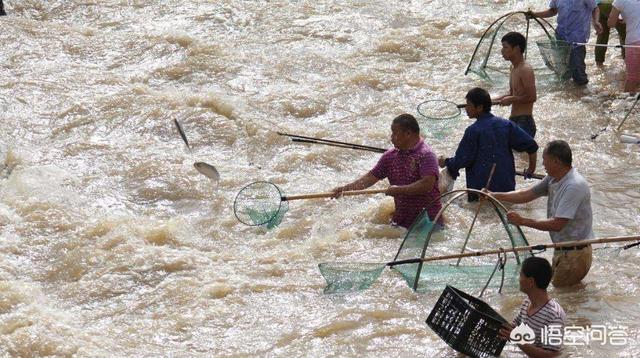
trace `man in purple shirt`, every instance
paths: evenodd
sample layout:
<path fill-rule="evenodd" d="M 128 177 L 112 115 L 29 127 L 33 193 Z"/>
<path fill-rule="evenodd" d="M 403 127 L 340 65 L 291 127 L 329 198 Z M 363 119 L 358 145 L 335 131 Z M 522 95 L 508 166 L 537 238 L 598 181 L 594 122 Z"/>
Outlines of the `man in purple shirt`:
<path fill-rule="evenodd" d="M 577 85 L 586 85 L 588 81 L 585 62 L 586 50 L 584 45 L 577 45 L 577 43 L 587 43 L 590 33 L 590 22 L 592 23 L 598 35 L 604 30 L 599 22 L 599 11 L 595 0 L 550 0 L 549 9 L 539 12 L 529 12 L 528 15 L 533 17 L 546 18 L 558 15 L 557 23 L 556 36 L 558 39 L 571 43 L 570 59 L 569 59 L 572 78 Z"/>
<path fill-rule="evenodd" d="M 437 158 L 431 147 L 422 140 L 417 120 L 411 114 L 402 114 L 394 119 L 391 126 L 391 141 L 395 148 L 386 151 L 372 170 L 360 178 L 346 185 L 335 188 L 333 192 L 338 196 L 344 191 L 365 189 L 384 179 L 388 178 L 391 185 L 386 192 L 386 195 L 393 196 L 396 210 L 392 222 L 408 229 L 426 206 L 430 218 L 433 220 L 442 206 L 439 199 L 427 207 L 430 203 L 440 195 L 438 188 L 438 165 Z"/>

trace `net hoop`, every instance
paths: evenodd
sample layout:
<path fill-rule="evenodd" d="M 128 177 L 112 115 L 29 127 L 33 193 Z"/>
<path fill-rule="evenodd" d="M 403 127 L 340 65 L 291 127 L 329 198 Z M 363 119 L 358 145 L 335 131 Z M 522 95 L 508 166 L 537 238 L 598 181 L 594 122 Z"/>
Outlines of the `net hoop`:
<path fill-rule="evenodd" d="M 268 181 L 258 181 L 248 184 L 239 191 L 234 200 L 234 214 L 239 221 L 244 224 L 250 226 L 260 226 L 268 224 L 274 220 L 278 216 L 282 209 L 282 193 L 278 186 Z M 243 212 L 243 209 L 247 209 L 249 207 L 243 207 L 243 201 L 247 201 L 250 200 L 251 191 L 260 186 L 265 186 L 270 189 L 273 197 L 275 197 L 275 193 L 280 198 L 277 206 L 277 210 L 274 210 L 272 215 L 266 215 L 258 221 L 253 220 L 248 213 Z"/>
<path fill-rule="evenodd" d="M 431 120 L 445 120 L 452 119 L 457 117 L 461 114 L 461 110 L 456 103 L 446 100 L 438 99 L 440 100 L 428 100 L 421 103 L 417 106 L 417 110 L 418 114 L 424 118 Z M 442 109 L 447 111 L 443 113 Z M 436 112 L 440 111 L 440 113 Z"/>

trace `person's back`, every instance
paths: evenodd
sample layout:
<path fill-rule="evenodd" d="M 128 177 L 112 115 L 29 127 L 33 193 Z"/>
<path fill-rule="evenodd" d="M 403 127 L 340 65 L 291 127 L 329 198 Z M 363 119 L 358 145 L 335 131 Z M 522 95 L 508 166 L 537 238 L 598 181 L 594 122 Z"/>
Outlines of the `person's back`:
<path fill-rule="evenodd" d="M 589 40 L 592 15 L 593 10 L 596 6 L 595 1 L 575 0 L 552 0 L 550 7 L 558 9 L 558 17 L 556 30 L 559 38 L 566 41 L 573 42 L 584 43 Z"/>
<path fill-rule="evenodd" d="M 501 192 L 513 190 L 515 186 L 515 165 L 512 150 L 522 151 L 528 146 L 516 136 L 516 131 L 521 130 L 511 122 L 489 113 L 478 118 L 475 123 L 468 127 L 469 136 L 477 138 L 477 144 L 476 157 L 466 169 L 467 181 L 467 187 L 475 189 L 481 189 L 486 185 L 483 181 L 488 178 L 492 165 L 496 164 L 495 172 L 489 190 Z"/>
<path fill-rule="evenodd" d="M 496 170 L 490 184 L 489 189 L 497 192 L 510 191 L 515 188 L 515 167 L 512 150 L 529 153 L 529 167 L 526 171 L 535 172 L 536 154 L 538 146 L 532 137 L 514 123 L 490 114 L 491 104 L 491 98 L 485 90 L 480 88 L 473 88 L 467 95 L 467 104 L 465 108 L 469 117 L 478 119 L 466 129 L 462 139 L 459 144 L 454 157 L 439 160 L 441 167 L 446 166 L 450 175 L 454 179 L 458 177 L 460 169 L 465 168 L 467 187 L 480 190 L 485 187 L 492 167 L 496 163 Z M 469 193 L 469 201 L 477 200 L 477 195 Z"/>
<path fill-rule="evenodd" d="M 627 31 L 627 44 L 637 43 L 640 42 L 640 1 L 636 0 L 615 0 L 612 5 L 617 8 L 625 22 Z"/>

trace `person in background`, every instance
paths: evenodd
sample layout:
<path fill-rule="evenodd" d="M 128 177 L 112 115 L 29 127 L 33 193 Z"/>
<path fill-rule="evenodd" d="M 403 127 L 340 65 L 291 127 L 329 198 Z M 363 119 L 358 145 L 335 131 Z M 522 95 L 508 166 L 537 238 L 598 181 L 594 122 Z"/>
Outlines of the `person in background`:
<path fill-rule="evenodd" d="M 532 115 L 534 102 L 537 100 L 535 77 L 533 68 L 525 61 L 524 56 L 526 49 L 526 39 L 521 33 L 515 32 L 510 32 L 502 37 L 502 55 L 504 59 L 510 61 L 512 65 L 510 75 L 509 94 L 497 98 L 494 100 L 503 106 L 511 106 L 511 112 L 509 120 L 515 123 L 534 139 L 536 132 L 536 127 L 534 119 Z"/>
<path fill-rule="evenodd" d="M 473 88 L 466 94 L 466 105 L 465 109 L 469 118 L 476 118 L 475 122 L 466 129 L 464 134 L 453 157 L 446 158 L 442 155 L 439 159 L 439 164 L 442 168 L 446 167 L 451 177 L 455 179 L 459 176 L 459 170 L 465 167 L 466 175 L 466 184 L 468 188 L 479 190 L 486 186 L 492 166 L 496 164 L 495 172 L 489 187 L 491 191 L 510 191 L 515 189 L 515 168 L 513 151 L 529 153 L 529 166 L 524 173 L 528 174 L 535 173 L 538 146 L 534 139 L 514 123 L 493 115 L 491 111 L 492 101 L 488 92 L 481 88 Z M 478 201 L 478 195 L 474 193 L 468 193 L 468 201 Z"/>
<path fill-rule="evenodd" d="M 0 0 L 0 16 L 5 16 L 6 14 L 5 9 L 4 11 L 3 0 Z"/>
<path fill-rule="evenodd" d="M 640 2 L 636 0 L 615 0 L 609 16 L 608 23 L 609 27 L 614 27 L 620 22 L 619 17 L 621 14 L 626 24 L 626 28 L 627 34 L 625 42 L 627 46 L 625 57 L 626 71 L 626 75 L 624 91 L 633 93 L 637 92 L 640 81 Z"/>
<path fill-rule="evenodd" d="M 525 226 L 544 231 L 548 231 L 553 243 L 587 240 L 593 239 L 591 198 L 589 184 L 572 166 L 572 153 L 568 143 L 562 140 L 555 140 L 547 144 L 543 152 L 543 164 L 548 174 L 545 178 L 535 185 L 515 191 L 499 193 L 489 193 L 499 200 L 514 203 L 527 203 L 543 196 L 548 196 L 547 205 L 547 219 L 526 218 L 513 211 L 508 212 L 507 217 L 511 223 L 521 226 Z M 590 269 L 592 261 L 592 250 L 591 245 L 579 245 L 554 249 L 553 262 L 554 274 L 552 282 L 555 287 L 571 286 L 578 283 L 586 276 Z"/>
<path fill-rule="evenodd" d="M 529 16 L 544 18 L 558 16 L 557 22 L 556 35 L 559 40 L 565 41 L 571 43 L 570 59 L 569 60 L 572 79 L 576 85 L 581 86 L 586 85 L 588 81 L 585 62 L 586 50 L 585 45 L 577 45 L 577 43 L 587 43 L 590 35 L 590 21 L 593 25 L 598 35 L 603 31 L 602 26 L 599 22 L 599 10 L 594 0 L 550 0 L 549 9 L 539 12 L 528 12 Z"/>
<path fill-rule="evenodd" d="M 599 11 L 599 22 L 602 26 L 603 30 L 597 37 L 597 45 L 608 45 L 611 27 L 607 24 L 612 7 L 613 0 L 596 0 Z M 605 55 L 607 50 L 607 46 L 595 46 L 595 57 L 596 65 L 603 66 L 605 59 Z M 621 46 L 625 44 L 626 26 L 623 22 L 619 22 L 614 26 L 618 34 Z M 625 49 L 623 46 L 622 51 L 622 56 L 625 57 Z"/>
<path fill-rule="evenodd" d="M 562 334 L 564 330 L 566 315 L 562 307 L 555 299 L 550 297 L 547 291 L 553 272 L 552 267 L 546 259 L 541 257 L 528 257 L 522 264 L 519 280 L 519 290 L 527 295 L 520 308 L 516 317 L 511 324 L 505 324 L 499 332 L 499 336 L 505 340 L 509 340 L 513 329 L 523 323 L 533 330 L 536 340 L 531 344 L 518 344 L 519 348 L 529 357 L 554 357 L 561 354 L 561 346 L 557 339 L 549 340 L 548 335 L 543 335 L 543 331 L 550 332 L 551 329 Z"/>
<path fill-rule="evenodd" d="M 429 217 L 433 220 L 441 208 L 438 186 L 438 164 L 436 156 L 432 149 L 420 136 L 420 129 L 417 120 L 411 114 L 402 114 L 393 119 L 391 127 L 391 142 L 395 147 L 386 151 L 372 170 L 358 179 L 348 184 L 334 188 L 334 197 L 339 197 L 341 192 L 368 188 L 383 179 L 388 178 L 390 186 L 385 194 L 394 197 L 395 213 L 391 222 L 402 227 L 409 228 L 426 206 Z M 438 223 L 442 227 L 444 220 L 440 219 Z"/>

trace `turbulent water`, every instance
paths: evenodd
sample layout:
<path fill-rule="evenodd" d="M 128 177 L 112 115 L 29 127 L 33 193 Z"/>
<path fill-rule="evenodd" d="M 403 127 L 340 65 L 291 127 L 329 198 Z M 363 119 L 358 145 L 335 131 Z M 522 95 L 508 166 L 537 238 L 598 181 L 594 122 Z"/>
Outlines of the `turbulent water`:
<path fill-rule="evenodd" d="M 430 97 L 461 101 L 469 88 L 482 84 L 498 95 L 504 88 L 464 74 L 467 62 L 485 28 L 500 14 L 529 7 L 544 8 L 544 2 L 520 3 L 501 1 L 146 1 L 27 1 L 4 1 L 9 16 L 0 18 L 0 96 L 2 169 L 0 183 L 0 354 L 9 356 L 186 355 L 221 356 L 449 356 L 455 353 L 423 323 L 441 291 L 415 294 L 396 273 L 386 270 L 372 288 L 352 295 L 325 295 L 317 263 L 335 261 L 385 262 L 393 259 L 404 232 L 386 225 L 393 208 L 392 200 L 380 196 L 292 202 L 281 224 L 272 230 L 245 226 L 233 214 L 233 198 L 244 185 L 257 180 L 270 180 L 288 194 L 323 192 L 358 177 L 374 165 L 379 154 L 329 147 L 295 144 L 276 134 L 277 130 L 384 147 L 389 146 L 390 119 L 403 112 L 416 114 L 416 105 Z M 614 130 L 630 103 L 604 94 L 620 91 L 623 65 L 618 52 L 609 51 L 605 69 L 596 69 L 591 50 L 586 61 L 595 94 L 587 95 L 567 84 L 540 81 L 535 113 L 540 144 L 559 138 L 568 140 L 574 151 L 575 165 L 591 184 L 595 231 L 598 237 L 639 233 L 640 147 L 620 144 Z M 627 345 L 568 346 L 567 351 L 581 356 L 639 355 L 638 249 L 616 254 L 615 250 L 599 250 L 583 287 L 550 291 L 566 309 L 569 325 L 623 327 L 629 337 Z M 463 115 L 449 123 L 448 133 L 434 136 L 425 122 L 425 137 L 438 154 L 451 155 L 469 120 Z M 500 296 L 493 284 L 484 298 L 506 318 L 512 318 L 523 297 L 513 286 Z M 455 203 L 449 231 L 463 237 L 473 215 L 473 207 Z M 475 249 L 505 246 L 504 237 L 491 237 L 481 219 L 471 245 Z M 194 170 L 196 160 L 216 166 L 222 178 L 217 184 Z M 543 217 L 546 212 L 544 200 L 514 207 L 529 216 Z M 182 123 L 193 150 L 184 147 L 172 120 Z M 460 237 L 439 243 L 441 251 L 459 251 Z M 623 131 L 640 134 L 638 115 L 629 117 Z M 549 242 L 547 234 L 525 229 L 531 243 Z M 594 141 L 588 139 L 612 120 L 610 126 Z M 504 355 L 517 354 L 517 349 L 508 344 Z M 490 212 L 480 216 L 489 226 Z"/>

